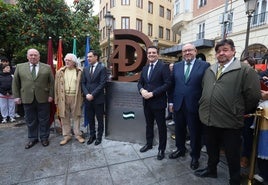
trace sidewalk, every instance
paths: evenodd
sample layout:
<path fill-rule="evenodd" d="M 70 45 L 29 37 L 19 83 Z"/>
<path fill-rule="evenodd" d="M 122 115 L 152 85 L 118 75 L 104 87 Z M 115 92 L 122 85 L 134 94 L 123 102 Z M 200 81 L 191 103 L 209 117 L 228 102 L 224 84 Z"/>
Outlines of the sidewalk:
<path fill-rule="evenodd" d="M 206 178 L 199 178 L 195 176 L 189 166 L 191 159 L 188 152 L 185 157 L 174 160 L 168 159 L 168 155 L 175 147 L 174 142 L 170 137 L 170 133 L 168 133 L 168 144 L 166 152 L 166 157 L 161 161 L 157 161 L 156 156 L 158 151 L 155 145 L 152 150 L 145 153 L 140 153 L 139 150 L 143 145 L 124 142 L 108 140 L 104 138 L 102 143 L 97 146 L 94 145 L 80 144 L 74 139 L 63 147 L 58 144 L 63 137 L 57 133 L 51 131 L 50 140 L 50 145 L 47 147 L 43 147 L 40 142 L 32 148 L 27 150 L 24 147 L 27 141 L 27 129 L 26 125 L 16 126 L 9 123 L 9 125 L 0 124 L 0 185 L 7 185 L 15 184 L 22 185 L 217 185 L 228 185 L 228 173 L 226 165 L 222 161 L 218 166 L 218 179 Z M 207 156 L 203 152 L 200 161 L 200 168 L 206 167 Z M 81 126 L 81 129 L 86 132 L 85 128 Z"/>

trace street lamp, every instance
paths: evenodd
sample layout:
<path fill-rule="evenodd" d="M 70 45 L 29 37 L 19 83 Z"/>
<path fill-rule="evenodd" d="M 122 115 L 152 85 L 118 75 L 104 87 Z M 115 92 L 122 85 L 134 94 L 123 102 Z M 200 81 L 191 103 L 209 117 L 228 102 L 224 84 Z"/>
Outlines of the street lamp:
<path fill-rule="evenodd" d="M 111 77 L 112 75 L 111 67 L 110 56 L 110 49 L 111 51 L 110 42 L 110 34 L 113 24 L 113 19 L 114 19 L 113 15 L 111 15 L 110 11 L 107 11 L 106 15 L 104 16 L 105 20 L 106 27 L 108 31 L 108 49 L 107 58 L 107 62 L 108 72 L 109 70 Z"/>
<path fill-rule="evenodd" d="M 159 40 L 155 37 L 155 39 L 153 41 L 153 46 L 158 47 Z"/>
<path fill-rule="evenodd" d="M 255 10 L 256 6 L 257 0 L 244 0 L 246 9 L 246 13 L 248 17 L 247 27 L 246 34 L 245 46 L 244 57 L 247 56 L 248 56 L 248 44 L 249 40 L 250 26 L 251 18 Z"/>

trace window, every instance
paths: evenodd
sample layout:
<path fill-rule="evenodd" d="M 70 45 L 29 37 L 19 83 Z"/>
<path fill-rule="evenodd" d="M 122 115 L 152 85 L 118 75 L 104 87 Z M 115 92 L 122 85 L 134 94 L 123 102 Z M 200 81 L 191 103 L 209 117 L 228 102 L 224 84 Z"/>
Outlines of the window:
<path fill-rule="evenodd" d="M 180 12 L 180 0 L 178 0 L 175 2 L 174 9 L 174 15 L 178 15 Z"/>
<path fill-rule="evenodd" d="M 252 26 L 259 26 L 265 24 L 267 21 L 267 17 L 266 13 L 267 14 L 266 10 L 267 4 L 267 0 L 259 0 L 257 3 L 257 5 L 252 18 Z"/>
<path fill-rule="evenodd" d="M 204 39 L 205 31 L 205 23 L 201 23 L 198 25 L 198 29 L 200 30 L 198 30 L 197 39 Z"/>
<path fill-rule="evenodd" d="M 233 12 L 230 12 L 228 15 L 228 20 L 229 20 L 227 24 L 227 31 L 226 29 L 227 33 L 231 33 L 233 29 Z"/>
<path fill-rule="evenodd" d="M 170 40 L 170 29 L 166 29 L 166 40 Z"/>
<path fill-rule="evenodd" d="M 148 4 L 148 13 L 154 14 L 153 13 L 153 3 L 149 1 Z"/>
<path fill-rule="evenodd" d="M 163 27 L 161 26 L 159 26 L 159 36 L 157 37 L 162 38 L 163 38 Z"/>
<path fill-rule="evenodd" d="M 99 14 L 99 18 L 101 22 L 102 19 L 102 9 Z"/>
<path fill-rule="evenodd" d="M 129 29 L 130 27 L 130 18 L 128 17 L 122 17 L 121 20 L 121 29 Z"/>
<path fill-rule="evenodd" d="M 142 31 L 142 20 L 138 19 L 136 19 L 136 30 L 140 31 L 141 33 Z"/>
<path fill-rule="evenodd" d="M 111 8 L 115 7 L 115 0 L 110 0 L 110 8 Z"/>
<path fill-rule="evenodd" d="M 159 15 L 160 17 L 164 17 L 164 7 L 163 6 L 159 6 Z"/>
<path fill-rule="evenodd" d="M 175 42 L 176 42 L 176 33 L 174 31 L 173 34 L 172 41 Z"/>
<path fill-rule="evenodd" d="M 143 8 L 143 0 L 136 0 L 136 6 L 139 8 Z"/>
<path fill-rule="evenodd" d="M 104 6 L 102 11 L 103 15 L 103 19 L 105 17 L 106 11 Z"/>
<path fill-rule="evenodd" d="M 148 36 L 152 36 L 153 31 L 153 27 L 152 24 L 149 23 L 148 26 Z"/>
<path fill-rule="evenodd" d="M 130 5 L 130 0 L 121 0 L 121 5 Z"/>
<path fill-rule="evenodd" d="M 171 20 L 171 10 L 167 9 L 166 13 L 167 11 L 167 15 L 166 15 L 168 20 Z"/>
<path fill-rule="evenodd" d="M 200 0 L 198 1 L 199 3 L 198 7 L 202 7 L 206 5 L 207 3 L 207 1 L 205 0 Z"/>

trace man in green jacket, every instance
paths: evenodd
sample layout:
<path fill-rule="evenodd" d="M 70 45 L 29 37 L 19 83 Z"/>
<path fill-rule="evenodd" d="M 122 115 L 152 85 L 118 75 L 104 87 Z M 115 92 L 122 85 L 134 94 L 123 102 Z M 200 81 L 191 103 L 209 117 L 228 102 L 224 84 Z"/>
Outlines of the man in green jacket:
<path fill-rule="evenodd" d="M 205 139 L 208 155 L 207 167 L 203 169 L 195 171 L 195 175 L 202 177 L 208 177 L 217 178 L 217 165 L 219 161 L 220 146 L 225 146 L 224 147 L 229 169 L 230 181 L 229 179 L 230 185 L 240 185 L 240 156 L 241 134 L 244 118 L 244 114 L 254 112 L 261 97 L 260 92 L 260 83 L 257 73 L 252 68 L 235 58 L 235 49 L 234 42 L 230 39 L 224 39 L 216 44 L 215 48 L 216 54 L 217 62 L 207 69 L 203 78 L 203 89 L 200 101 L 199 113 L 201 122 L 205 125 Z"/>
<path fill-rule="evenodd" d="M 28 149 L 32 147 L 37 143 L 40 138 L 41 144 L 45 147 L 49 145 L 49 140 L 48 142 L 49 134 L 50 103 L 48 103 L 53 101 L 54 93 L 54 78 L 50 66 L 46 64 L 40 62 L 40 54 L 38 50 L 34 49 L 29 49 L 27 52 L 27 56 L 28 62 L 17 65 L 14 75 L 12 86 L 13 95 L 15 99 L 15 103 L 19 104 L 23 104 L 25 115 L 25 119 L 27 124 L 28 130 L 28 136 L 29 142 L 25 145 L 25 149 Z"/>

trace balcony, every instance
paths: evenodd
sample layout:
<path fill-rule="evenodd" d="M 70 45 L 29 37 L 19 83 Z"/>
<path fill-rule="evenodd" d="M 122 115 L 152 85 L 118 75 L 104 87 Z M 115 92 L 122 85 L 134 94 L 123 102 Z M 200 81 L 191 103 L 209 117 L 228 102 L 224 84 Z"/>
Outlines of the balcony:
<path fill-rule="evenodd" d="M 183 27 L 189 22 L 193 20 L 193 13 L 191 12 L 183 12 L 183 13 L 175 15 L 174 16 L 172 28 L 173 32 L 174 31 L 180 30 Z"/>

